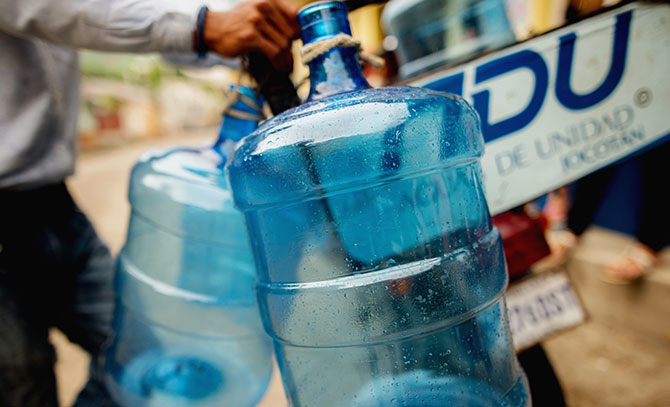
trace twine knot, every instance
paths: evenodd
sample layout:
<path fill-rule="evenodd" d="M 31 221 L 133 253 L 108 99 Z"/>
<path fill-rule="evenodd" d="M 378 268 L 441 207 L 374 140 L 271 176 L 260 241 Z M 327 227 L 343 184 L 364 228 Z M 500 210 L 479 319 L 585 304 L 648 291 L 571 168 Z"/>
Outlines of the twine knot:
<path fill-rule="evenodd" d="M 384 67 L 384 59 L 375 55 L 362 52 L 360 41 L 347 34 L 341 33 L 333 37 L 323 40 L 307 44 L 302 47 L 300 52 L 303 63 L 307 64 L 319 56 L 324 54 L 336 47 L 352 47 L 357 49 L 360 59 L 364 62 L 378 69 Z"/>

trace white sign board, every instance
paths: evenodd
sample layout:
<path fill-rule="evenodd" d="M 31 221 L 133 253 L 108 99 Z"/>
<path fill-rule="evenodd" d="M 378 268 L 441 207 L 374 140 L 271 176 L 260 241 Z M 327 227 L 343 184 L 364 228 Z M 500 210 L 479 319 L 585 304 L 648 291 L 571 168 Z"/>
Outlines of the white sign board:
<path fill-rule="evenodd" d="M 518 351 L 529 347 L 554 334 L 582 323 L 585 319 L 585 313 L 565 273 L 552 273 L 546 272 L 515 284 L 511 285 L 505 294 L 511 331 L 515 348 Z"/>
<path fill-rule="evenodd" d="M 474 107 L 481 117 L 483 134 L 487 144 L 482 163 L 488 200 L 492 215 L 529 201 L 621 159 L 670 135 L 670 4 L 651 5 L 636 3 L 621 7 L 486 56 L 455 68 L 441 71 L 416 80 L 410 84 L 463 95 Z"/>

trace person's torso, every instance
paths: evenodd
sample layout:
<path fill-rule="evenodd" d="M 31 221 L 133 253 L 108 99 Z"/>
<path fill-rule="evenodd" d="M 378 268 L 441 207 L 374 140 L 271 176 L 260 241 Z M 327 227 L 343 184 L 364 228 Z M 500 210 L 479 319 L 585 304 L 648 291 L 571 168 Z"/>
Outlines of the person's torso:
<path fill-rule="evenodd" d="M 0 188 L 27 189 L 63 181 L 74 169 L 79 73 L 77 52 L 72 49 L 40 41 L 20 38 L 0 32 Z"/>

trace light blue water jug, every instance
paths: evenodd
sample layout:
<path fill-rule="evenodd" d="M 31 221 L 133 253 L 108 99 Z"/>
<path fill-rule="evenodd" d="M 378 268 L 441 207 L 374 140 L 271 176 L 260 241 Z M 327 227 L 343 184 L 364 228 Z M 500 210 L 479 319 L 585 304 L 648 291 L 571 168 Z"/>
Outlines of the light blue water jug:
<path fill-rule="evenodd" d="M 383 10 L 382 19 L 385 31 L 397 40 L 396 54 L 399 60 L 401 77 L 407 78 L 431 69 L 463 61 L 483 52 L 499 48 L 514 43 L 516 39 L 507 16 L 503 0 L 391 0 Z"/>
<path fill-rule="evenodd" d="M 308 103 L 272 118 L 238 145 L 227 169 L 235 205 L 243 211 L 259 275 L 257 293 L 265 329 L 274 339 L 275 351 L 288 397 L 292 406 L 525 406 L 529 404 L 525 379 L 514 357 L 503 297 L 507 281 L 500 235 L 491 225 L 478 163 L 484 146 L 476 113 L 462 98 L 419 88 L 370 89 L 362 74 L 354 47 L 336 47 L 310 62 L 311 89 Z M 312 4 L 299 13 L 303 42 L 308 44 L 350 33 L 345 6 L 340 2 Z"/>
<path fill-rule="evenodd" d="M 214 146 L 202 148 L 173 148 L 146 152 L 132 170 L 129 197 L 132 208 L 127 239 L 119 257 L 116 280 L 118 296 L 114 325 L 116 336 L 105 354 L 105 381 L 116 401 L 125 406 L 252 406 L 261 398 L 269 382 L 272 368 L 271 341 L 263 331 L 253 291 L 255 272 L 241 213 L 234 209 L 223 171 L 226 158 L 234 144 L 257 127 L 259 101 L 252 90 L 242 87 L 237 101 L 224 117 L 219 138 Z"/>

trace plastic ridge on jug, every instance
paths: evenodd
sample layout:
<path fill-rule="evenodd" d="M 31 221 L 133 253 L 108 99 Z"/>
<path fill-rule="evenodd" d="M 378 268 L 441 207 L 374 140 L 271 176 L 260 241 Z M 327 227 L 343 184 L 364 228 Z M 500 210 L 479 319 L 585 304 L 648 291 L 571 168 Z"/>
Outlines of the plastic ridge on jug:
<path fill-rule="evenodd" d="M 425 89 L 403 87 L 372 89 L 364 79 L 353 48 L 335 47 L 310 62 L 311 94 L 306 104 L 271 118 L 238 144 L 226 168 L 235 204 L 244 214 L 258 273 L 257 294 L 264 326 L 272 338 L 286 393 L 292 406 L 526 406 L 530 404 L 525 378 L 514 356 L 503 296 L 507 281 L 501 238 L 491 222 L 482 187 L 479 160 L 484 146 L 477 114 L 462 98 Z M 299 14 L 303 44 L 350 32 L 345 5 L 339 2 L 321 2 L 308 5 Z"/>
<path fill-rule="evenodd" d="M 105 382 L 115 400 L 124 406 L 253 406 L 264 394 L 272 372 L 272 351 L 270 339 L 263 331 L 253 291 L 255 271 L 242 216 L 233 206 L 229 189 L 222 169 L 234 144 L 257 127 L 260 101 L 251 89 L 240 87 L 238 99 L 224 116 L 220 135 L 214 146 L 173 148 L 151 151 L 143 155 L 133 169 L 130 182 L 129 197 L 132 209 L 127 239 L 119 257 L 116 279 L 118 297 L 114 323 L 116 334 L 105 353 Z"/>

